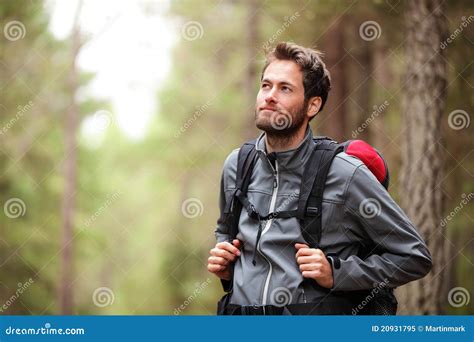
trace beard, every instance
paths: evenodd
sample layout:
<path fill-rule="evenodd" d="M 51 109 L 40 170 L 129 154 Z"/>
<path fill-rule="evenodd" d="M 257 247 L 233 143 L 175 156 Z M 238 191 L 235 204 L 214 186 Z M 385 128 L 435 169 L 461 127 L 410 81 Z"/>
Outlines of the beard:
<path fill-rule="evenodd" d="M 290 111 L 279 109 L 270 113 L 268 110 L 264 112 L 256 109 L 255 113 L 256 127 L 265 132 L 268 136 L 277 138 L 278 139 L 290 140 L 299 130 L 305 122 L 306 113 L 308 108 L 308 101 L 305 100 L 302 105 L 294 110 Z"/>

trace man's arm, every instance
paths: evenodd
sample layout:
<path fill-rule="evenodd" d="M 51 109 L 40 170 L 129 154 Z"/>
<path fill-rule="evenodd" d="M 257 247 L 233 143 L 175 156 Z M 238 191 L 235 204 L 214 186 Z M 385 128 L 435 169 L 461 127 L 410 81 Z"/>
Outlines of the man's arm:
<path fill-rule="evenodd" d="M 376 245 L 379 251 L 378 255 L 373 254 L 363 260 L 356 256 L 351 256 L 344 260 L 340 259 L 333 262 L 334 290 L 349 290 L 368 289 L 382 283 L 389 287 L 396 287 L 425 276 L 430 270 L 432 266 L 432 259 L 425 243 L 403 211 L 394 201 L 365 165 L 359 165 L 355 171 L 350 181 L 346 191 L 345 209 L 362 230 L 363 235 L 367 237 L 369 241 Z"/>
<path fill-rule="evenodd" d="M 232 238 L 229 234 L 229 228 L 224 211 L 226 207 L 227 201 L 226 191 L 229 187 L 229 183 L 235 183 L 235 177 L 238 149 L 232 152 L 226 159 L 222 173 L 220 185 L 219 202 L 219 209 L 220 213 L 215 230 L 215 235 L 217 244 L 210 252 L 211 256 L 208 260 L 208 270 L 220 278 L 224 291 L 229 292 L 232 287 L 232 280 L 233 266 L 236 257 L 240 256 L 240 241 L 234 239 L 232 242 Z M 219 264 L 222 266 L 218 269 L 216 258 L 220 258 Z M 212 263 L 214 264 L 210 270 L 209 265 Z"/>
<path fill-rule="evenodd" d="M 238 155 L 239 149 L 235 149 L 229 154 L 224 163 L 220 184 L 219 203 L 219 209 L 220 213 L 217 221 L 217 225 L 215 229 L 215 236 L 218 243 L 226 241 L 231 242 L 232 237 L 228 234 L 229 230 L 228 224 L 225 220 L 224 210 L 225 210 L 227 202 L 231 200 L 230 195 L 235 188 Z"/>

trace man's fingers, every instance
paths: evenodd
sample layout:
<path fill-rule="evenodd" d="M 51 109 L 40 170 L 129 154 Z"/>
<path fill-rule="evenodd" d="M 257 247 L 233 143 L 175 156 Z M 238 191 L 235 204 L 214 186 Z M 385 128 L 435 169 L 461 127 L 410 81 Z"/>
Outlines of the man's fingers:
<path fill-rule="evenodd" d="M 210 253 L 212 256 L 221 257 L 226 259 L 230 261 L 234 261 L 236 257 L 235 255 L 231 253 L 226 250 L 217 248 L 212 248 L 214 249 L 211 249 Z"/>
<path fill-rule="evenodd" d="M 208 264 L 207 267 L 208 271 L 213 273 L 220 272 L 226 269 L 226 267 L 221 265 L 213 264 Z"/>
<path fill-rule="evenodd" d="M 308 248 L 301 248 L 297 251 L 296 256 L 296 257 L 303 256 L 313 255 L 317 255 L 321 256 L 325 254 L 320 249 Z"/>
<path fill-rule="evenodd" d="M 321 261 L 322 260 L 321 256 L 313 254 L 309 256 L 303 256 L 297 257 L 297 263 L 301 265 L 301 264 L 316 263 Z"/>
<path fill-rule="evenodd" d="M 218 257 L 212 256 L 208 258 L 208 262 L 211 264 L 216 264 L 225 266 L 228 265 L 229 261 L 221 257 Z"/>
<path fill-rule="evenodd" d="M 309 248 L 309 246 L 305 244 L 300 243 L 296 243 L 295 246 L 296 249 L 298 250 L 302 248 Z"/>
<path fill-rule="evenodd" d="M 229 252 L 238 256 L 240 256 L 240 252 L 238 248 L 228 242 L 221 242 L 216 245 L 216 248 L 223 249 Z"/>
<path fill-rule="evenodd" d="M 304 278 L 308 278 L 317 279 L 321 275 L 320 271 L 305 271 L 301 273 Z"/>
<path fill-rule="evenodd" d="M 317 263 L 313 263 L 309 264 L 303 264 L 298 267 L 300 267 L 300 271 L 315 271 L 320 270 L 320 269 L 322 265 Z"/>
<path fill-rule="evenodd" d="M 240 240 L 236 239 L 233 240 L 233 245 L 238 249 L 240 250 L 241 246 L 241 244 Z"/>
<path fill-rule="evenodd" d="M 302 248 L 297 251 L 296 256 L 297 258 L 301 256 L 309 256 L 314 254 L 314 249 L 306 248 Z"/>

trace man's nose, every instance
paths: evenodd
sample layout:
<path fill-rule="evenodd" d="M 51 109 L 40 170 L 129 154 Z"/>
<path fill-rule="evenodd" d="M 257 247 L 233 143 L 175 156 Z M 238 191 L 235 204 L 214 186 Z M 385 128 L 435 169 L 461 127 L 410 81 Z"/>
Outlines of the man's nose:
<path fill-rule="evenodd" d="M 265 98 L 265 102 L 268 103 L 276 103 L 277 101 L 275 95 L 276 88 L 272 88 L 266 95 Z"/>

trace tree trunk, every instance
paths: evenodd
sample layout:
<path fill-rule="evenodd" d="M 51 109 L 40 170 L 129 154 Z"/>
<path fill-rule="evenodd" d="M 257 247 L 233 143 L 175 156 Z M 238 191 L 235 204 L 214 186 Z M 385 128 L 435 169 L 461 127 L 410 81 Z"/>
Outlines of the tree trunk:
<path fill-rule="evenodd" d="M 443 111 L 445 106 L 447 77 L 446 66 L 440 45 L 446 33 L 446 24 L 441 0 L 407 1 L 405 22 L 407 32 L 405 48 L 406 68 L 402 106 L 404 138 L 402 142 L 401 202 L 403 207 L 427 243 L 433 257 L 433 269 L 424 279 L 407 284 L 400 292 L 400 312 L 411 314 L 442 314 L 447 296 L 445 281 L 449 271 L 447 260 L 446 230 L 441 225 L 443 210 L 443 198 L 442 183 L 443 165 L 442 132 L 441 128 Z"/>
<path fill-rule="evenodd" d="M 375 104 L 379 106 L 385 102 L 387 100 L 390 107 L 392 104 L 392 100 L 386 97 L 385 89 L 390 90 L 393 80 L 393 76 L 390 63 L 387 64 L 389 52 L 386 44 L 378 40 L 374 41 L 375 48 L 373 64 L 374 62 L 374 77 L 376 81 L 375 84 L 376 87 L 382 87 L 384 95 L 376 97 Z M 386 131 L 385 118 L 389 109 L 386 109 L 381 112 L 374 121 L 375 126 L 372 127 L 373 139 L 373 143 L 377 148 L 382 149 L 388 146 L 390 142 L 387 138 L 390 133 Z M 389 149 L 383 151 L 386 158 L 390 160 L 394 159 Z"/>
<path fill-rule="evenodd" d="M 78 87 L 78 73 L 76 63 L 81 44 L 80 39 L 79 25 L 78 21 L 82 2 L 80 2 L 76 12 L 74 25 L 72 33 L 72 46 L 71 67 L 68 81 L 70 100 L 69 106 L 66 112 L 65 125 L 65 148 L 64 171 L 65 186 L 63 195 L 62 206 L 62 216 L 63 226 L 61 248 L 61 279 L 59 292 L 60 312 L 64 315 L 69 315 L 73 313 L 73 290 L 72 286 L 73 270 L 73 232 L 76 186 L 77 174 L 76 133 L 78 129 L 79 109 L 75 99 Z"/>
<path fill-rule="evenodd" d="M 372 84 L 373 82 L 372 77 L 369 77 L 373 71 L 372 42 L 360 42 L 357 57 L 358 63 L 354 63 L 359 67 L 357 74 L 358 78 L 357 102 L 354 107 L 355 111 L 356 127 L 365 127 L 356 138 L 360 139 L 371 142 L 371 133 L 372 129 L 371 125 L 364 126 L 364 124 L 370 117 L 372 113 L 371 99 L 372 91 Z"/>
<path fill-rule="evenodd" d="M 337 141 L 341 141 L 345 140 L 347 113 L 346 114 L 347 88 L 347 77 L 344 44 L 344 24 L 345 22 L 343 18 L 339 18 L 336 22 L 331 24 L 329 29 L 324 39 L 324 44 L 325 62 L 331 74 L 331 85 L 332 89 L 329 94 L 327 103 L 322 113 L 317 115 L 320 116 L 321 134 L 329 136 Z"/>
<path fill-rule="evenodd" d="M 245 26 L 246 38 L 247 61 L 248 63 L 244 79 L 245 99 L 245 119 L 243 125 L 243 135 L 247 140 L 255 137 L 256 130 L 254 117 L 256 98 L 256 83 L 257 68 L 256 57 L 259 52 L 259 32 L 258 34 L 259 21 L 258 0 L 247 0 L 248 16 L 249 19 Z"/>

